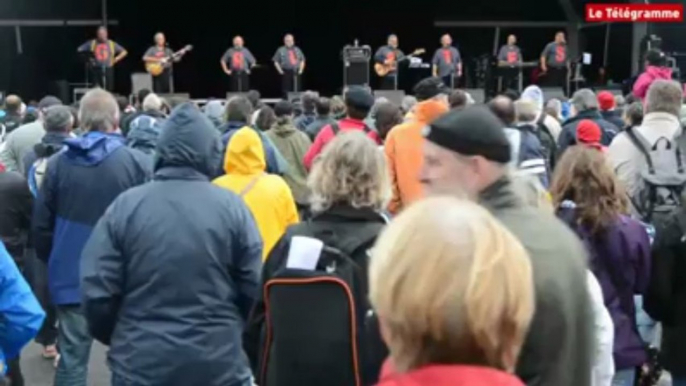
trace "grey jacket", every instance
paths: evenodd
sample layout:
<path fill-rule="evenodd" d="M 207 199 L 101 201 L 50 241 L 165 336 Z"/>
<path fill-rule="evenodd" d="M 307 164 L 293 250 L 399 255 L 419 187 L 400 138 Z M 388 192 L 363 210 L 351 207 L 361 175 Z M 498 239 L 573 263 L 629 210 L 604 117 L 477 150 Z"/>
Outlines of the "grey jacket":
<path fill-rule="evenodd" d="M 8 171 L 13 171 L 23 173 L 24 169 L 23 160 L 28 153 L 33 150 L 34 146 L 40 143 L 46 132 L 45 131 L 42 120 L 38 120 L 22 126 L 11 132 L 7 137 L 6 141 L 0 154 L 0 164 L 4 165 Z"/>
<path fill-rule="evenodd" d="M 536 300 L 536 311 L 518 363 L 517 374 L 527 385 L 546 386 L 589 386 L 591 382 L 592 363 L 594 359 L 593 328 L 593 317 L 587 285 L 586 266 L 586 254 L 581 243 L 573 232 L 552 215 L 527 205 L 514 192 L 510 177 L 503 177 L 480 194 L 480 202 L 518 238 L 529 254 L 533 268 Z"/>

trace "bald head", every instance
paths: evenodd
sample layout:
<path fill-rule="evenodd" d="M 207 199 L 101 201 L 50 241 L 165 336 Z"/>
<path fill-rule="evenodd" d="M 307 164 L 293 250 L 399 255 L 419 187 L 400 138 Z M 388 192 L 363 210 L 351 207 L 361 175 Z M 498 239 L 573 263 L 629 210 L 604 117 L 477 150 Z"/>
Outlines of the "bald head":
<path fill-rule="evenodd" d="M 20 97 L 16 95 L 8 95 L 5 100 L 5 111 L 9 114 L 20 114 L 22 105 L 22 101 Z"/>
<path fill-rule="evenodd" d="M 498 96 L 491 100 L 488 104 L 489 109 L 499 118 L 502 120 L 506 127 L 511 127 L 514 125 L 516 118 L 516 113 L 514 103 L 510 98 L 503 96 Z"/>
<path fill-rule="evenodd" d="M 79 120 L 83 129 L 87 131 L 98 131 L 108 133 L 115 132 L 118 128 L 118 123 L 120 114 L 118 105 L 114 97 L 107 91 L 100 89 L 93 89 L 84 95 L 80 102 Z"/>
<path fill-rule="evenodd" d="M 166 39 L 164 34 L 160 32 L 158 32 L 154 37 L 155 44 L 160 47 L 163 47 L 166 43 Z"/>
<path fill-rule="evenodd" d="M 393 34 L 390 34 L 387 40 L 388 45 L 394 48 L 397 48 L 398 44 L 398 39 L 397 35 Z"/>

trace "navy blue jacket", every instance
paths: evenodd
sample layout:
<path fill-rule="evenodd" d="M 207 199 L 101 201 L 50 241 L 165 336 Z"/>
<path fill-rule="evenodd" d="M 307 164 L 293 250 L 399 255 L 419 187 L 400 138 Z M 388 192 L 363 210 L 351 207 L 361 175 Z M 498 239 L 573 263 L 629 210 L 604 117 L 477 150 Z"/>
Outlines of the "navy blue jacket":
<path fill-rule="evenodd" d="M 42 138 L 41 143 L 35 145 L 34 148 L 27 153 L 24 158 L 24 165 L 25 169 L 23 172 L 24 176 L 28 179 L 28 174 L 36 161 L 40 158 L 49 157 L 63 149 L 65 146 L 63 142 L 71 137 L 66 133 L 49 132 Z"/>
<path fill-rule="evenodd" d="M 48 263 L 49 275 L 49 288 L 53 302 L 58 305 L 77 304 L 81 302 L 79 271 L 81 252 L 95 225 L 107 208 L 119 194 L 150 179 L 152 170 L 149 158 L 137 151 L 126 147 L 123 139 L 120 135 L 91 132 L 82 137 L 66 140 L 67 149 L 51 157 L 48 162 L 46 173 L 35 203 L 33 218 L 33 239 L 38 258 Z"/>
<path fill-rule="evenodd" d="M 516 128 L 504 128 L 505 132 L 511 145 L 512 157 L 512 165 L 517 173 L 525 175 L 533 175 L 539 179 L 543 187 L 547 188 L 549 184 L 550 168 L 543 153 L 541 142 L 533 131 L 535 128 L 530 125 L 522 125 Z"/>
<path fill-rule="evenodd" d="M 609 146 L 613 138 L 621 130 L 617 126 L 603 118 L 600 112 L 595 109 L 579 112 L 576 116 L 569 119 L 563 123 L 563 128 L 558 140 L 558 157 L 560 157 L 568 147 L 575 145 L 577 142 L 577 127 L 580 121 L 584 119 L 588 119 L 593 121 L 598 124 L 602 131 L 601 144 L 605 146 Z"/>
<path fill-rule="evenodd" d="M 243 353 L 241 336 L 246 319 L 259 294 L 259 272 L 261 268 L 262 244 L 256 225 L 247 207 L 237 195 L 212 184 L 209 179 L 222 156 L 220 136 L 213 124 L 194 105 L 186 104 L 177 108 L 163 126 L 158 142 L 156 170 L 153 182 L 130 190 L 119 196 L 98 223 L 83 253 L 81 271 L 83 286 L 83 305 L 92 336 L 110 347 L 109 364 L 114 375 L 128 385 L 164 386 L 189 385 L 218 386 L 251 386 L 251 373 L 247 358 Z"/>

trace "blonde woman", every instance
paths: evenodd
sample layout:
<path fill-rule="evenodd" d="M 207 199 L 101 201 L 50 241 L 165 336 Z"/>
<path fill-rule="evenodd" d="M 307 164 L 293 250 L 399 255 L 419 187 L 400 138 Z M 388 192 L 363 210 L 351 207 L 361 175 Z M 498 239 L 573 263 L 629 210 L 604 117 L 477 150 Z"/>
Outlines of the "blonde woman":
<path fill-rule="evenodd" d="M 531 265 L 527 254 L 520 242 L 484 209 L 473 203 L 445 197 L 436 197 L 414 204 L 396 218 L 382 234 L 374 249 L 370 265 L 370 298 L 379 318 L 382 334 L 391 354 L 381 377 L 380 386 L 460 386 L 465 385 L 518 386 L 524 384 L 513 374 L 534 310 L 534 290 Z"/>
<path fill-rule="evenodd" d="M 284 235 L 271 252 L 262 272 L 262 289 L 280 271 L 292 261 L 305 244 L 319 243 L 329 248 L 335 248 L 346 254 L 363 272 L 367 272 L 369 253 L 386 221 L 381 212 L 386 206 L 390 198 L 390 188 L 384 156 L 377 148 L 377 144 L 361 132 L 341 132 L 325 149 L 316 160 L 308 179 L 308 186 L 311 190 L 310 203 L 311 218 L 307 221 L 289 227 Z M 292 366 L 278 372 L 282 384 L 323 385 L 340 384 L 340 379 L 334 379 L 337 373 L 346 373 L 351 359 L 333 350 L 324 352 L 308 349 L 308 344 L 327 345 L 315 337 L 329 337 L 340 331 L 339 327 L 346 320 L 337 320 L 327 323 L 328 318 L 317 313 L 317 309 L 305 309 L 314 326 L 304 327 L 309 338 L 305 340 L 293 338 L 292 342 L 298 342 L 298 354 L 316 351 L 316 357 L 285 358 L 279 355 L 285 347 L 270 348 L 269 362 L 263 364 L 259 354 L 265 347 L 263 328 L 280 329 L 278 318 L 273 320 L 266 313 L 265 299 L 263 295 L 258 301 L 247 327 L 244 346 L 256 374 L 261 374 L 265 368 L 274 368 L 285 361 L 304 363 L 337 363 L 333 368 L 318 366 L 318 373 L 325 374 L 315 382 L 313 371 L 303 372 Z M 361 377 L 373 384 L 377 380 L 381 365 L 387 354 L 375 323 L 356 324 L 357 337 L 365 343 L 365 358 L 358 363 Z M 361 304 L 366 302 L 367 295 L 365 290 L 355 302 Z M 359 280 L 366 282 L 365 274 L 361 273 Z M 368 324 L 374 326 L 373 331 L 367 331 Z M 299 297 L 292 307 L 298 307 Z M 291 339 L 282 334 L 279 339 Z M 280 303 L 279 308 L 291 307 Z M 326 329 L 322 334 L 314 332 Z"/>

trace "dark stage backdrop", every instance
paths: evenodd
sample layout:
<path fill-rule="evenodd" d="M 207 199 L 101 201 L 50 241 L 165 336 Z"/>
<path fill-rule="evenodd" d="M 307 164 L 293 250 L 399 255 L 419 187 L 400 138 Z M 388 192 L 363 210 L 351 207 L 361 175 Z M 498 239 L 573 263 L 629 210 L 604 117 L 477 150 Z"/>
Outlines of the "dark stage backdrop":
<path fill-rule="evenodd" d="M 411 1 L 385 0 L 278 1 L 200 1 L 158 2 L 134 0 L 109 0 L 109 18 L 119 20 L 119 26 L 110 27 L 110 37 L 128 49 L 129 57 L 116 68 L 117 92 L 128 93 L 130 89 L 130 73 L 143 70 L 141 58 L 156 31 L 164 31 L 173 49 L 191 43 L 195 48 L 175 69 L 177 91 L 189 92 L 196 98 L 225 95 L 228 83 L 218 64 L 220 57 L 236 34 L 241 34 L 263 68 L 254 70 L 251 84 L 266 96 L 277 96 L 279 87 L 279 80 L 270 60 L 285 33 L 292 32 L 309 60 L 303 87 L 318 90 L 328 94 L 341 90 L 342 78 L 341 48 L 356 39 L 375 48 L 385 43 L 386 36 L 391 32 L 399 35 L 401 48 L 407 52 L 420 47 L 429 51 L 424 57 L 427 62 L 438 45 L 439 35 L 450 32 L 469 66 L 473 57 L 492 52 L 493 28 L 477 28 L 439 29 L 432 25 L 436 19 L 469 20 L 565 20 L 557 1 L 524 0 L 489 0 L 478 2 L 462 0 L 437 0 Z M 14 91 L 35 99 L 45 94 L 51 81 L 61 79 L 76 82 L 83 80 L 83 69 L 75 52 L 77 46 L 94 35 L 95 27 L 22 27 L 23 55 L 17 55 L 14 30 L 0 26 L 0 90 Z M 53 18 L 99 19 L 101 13 L 98 0 L 0 0 L 0 18 L 46 19 Z M 619 80 L 629 75 L 630 27 L 624 26 L 613 29 L 610 65 L 612 76 Z M 511 32 L 518 34 L 525 60 L 536 60 L 546 42 L 552 40 L 555 29 L 524 29 L 502 30 L 501 41 Z M 602 36 L 601 28 L 589 33 L 583 48 L 592 51 L 597 61 L 602 59 Z"/>

